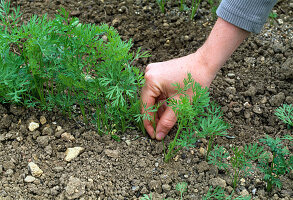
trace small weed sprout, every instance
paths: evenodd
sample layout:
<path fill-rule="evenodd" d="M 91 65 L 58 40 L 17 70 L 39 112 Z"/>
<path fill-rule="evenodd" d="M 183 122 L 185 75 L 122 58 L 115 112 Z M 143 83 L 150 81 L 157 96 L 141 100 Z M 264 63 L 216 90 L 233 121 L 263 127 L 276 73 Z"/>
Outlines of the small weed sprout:
<path fill-rule="evenodd" d="M 187 188 L 188 184 L 185 182 L 181 182 L 176 185 L 176 190 L 180 192 L 180 199 L 183 200 L 183 193 L 186 192 L 187 192 Z"/>
<path fill-rule="evenodd" d="M 248 175 L 252 170 L 252 162 L 258 159 L 259 158 L 263 157 L 263 147 L 256 144 L 256 143 L 248 145 L 245 145 L 244 148 L 236 147 L 232 147 L 231 152 L 230 154 L 226 149 L 217 145 L 216 145 L 208 158 L 208 162 L 215 165 L 219 167 L 219 169 L 225 170 L 230 174 L 231 172 L 231 175 L 233 187 L 235 189 L 241 177 L 244 177 Z M 230 158 L 228 161 L 228 157 Z"/>
<path fill-rule="evenodd" d="M 192 0 L 191 13 L 190 19 L 193 20 L 195 16 L 196 15 L 200 5 L 201 0 Z"/>
<path fill-rule="evenodd" d="M 165 7 L 167 0 L 156 0 L 156 1 L 159 6 L 162 13 L 165 13 Z"/>
<path fill-rule="evenodd" d="M 187 10 L 188 8 L 185 2 L 185 0 L 178 0 L 179 9 L 181 12 Z"/>
<path fill-rule="evenodd" d="M 292 128 L 293 126 L 293 106 L 292 104 L 288 105 L 289 104 L 283 104 L 283 105 L 275 110 L 275 114 L 276 116 L 290 127 Z"/>
<path fill-rule="evenodd" d="M 265 137 L 267 138 L 261 139 L 259 140 L 271 149 L 270 150 L 273 156 L 271 160 L 268 156 L 265 157 L 259 161 L 259 165 L 258 166 L 260 170 L 260 171 L 264 173 L 264 180 L 267 184 L 266 191 L 271 192 L 274 186 L 281 188 L 282 186 L 281 179 L 280 181 L 280 176 L 290 172 L 293 168 L 293 155 L 290 155 L 290 154 L 289 150 L 285 147 L 283 147 L 282 140 L 283 139 L 277 138 L 275 139 L 268 136 Z M 292 140 L 292 136 L 288 136 L 284 138 L 288 138 Z"/>
<path fill-rule="evenodd" d="M 207 109 L 207 113 L 208 113 L 207 117 L 202 119 L 200 124 L 200 128 L 197 135 L 200 138 L 209 138 L 208 143 L 206 158 L 207 161 L 209 156 L 209 155 L 214 146 L 214 142 L 217 136 L 223 136 L 227 135 L 227 134 L 226 130 L 230 127 L 229 124 L 225 123 L 222 117 L 223 113 L 222 114 L 221 108 L 214 103 L 211 103 L 209 107 Z"/>
<path fill-rule="evenodd" d="M 146 195 L 148 194 L 144 194 L 143 197 L 140 198 L 140 200 L 152 200 L 152 194 Z"/>
<path fill-rule="evenodd" d="M 233 191 L 231 195 L 227 196 L 225 194 L 224 188 L 222 188 L 218 186 L 214 190 L 211 186 L 209 189 L 207 194 L 203 197 L 202 196 L 202 200 L 215 200 L 213 199 L 220 200 L 250 200 L 251 198 L 251 196 L 244 196 L 246 197 L 239 196 L 235 198 L 232 198 L 233 193 Z"/>
<path fill-rule="evenodd" d="M 272 26 L 274 22 L 274 19 L 275 21 L 278 16 L 278 14 L 276 12 L 272 11 L 272 13 L 271 11 L 269 15 L 270 23 Z"/>
<path fill-rule="evenodd" d="M 208 4 L 210 4 L 211 8 L 212 15 L 214 19 L 215 19 L 217 15 L 216 12 L 217 9 L 221 1 L 222 0 L 208 0 Z"/>

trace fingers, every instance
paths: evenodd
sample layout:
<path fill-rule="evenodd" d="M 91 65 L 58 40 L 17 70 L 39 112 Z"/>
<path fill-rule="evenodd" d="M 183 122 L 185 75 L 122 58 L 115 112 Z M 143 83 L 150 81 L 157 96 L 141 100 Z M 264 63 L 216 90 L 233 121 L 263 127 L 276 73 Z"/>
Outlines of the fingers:
<path fill-rule="evenodd" d="M 153 76 L 149 73 L 146 73 L 145 77 L 146 81 L 145 85 L 142 89 L 141 98 L 143 104 L 142 109 L 142 113 L 145 113 L 147 108 L 148 108 L 154 105 L 156 102 L 157 97 L 161 94 L 161 92 L 157 85 L 154 81 L 155 80 Z M 154 129 L 153 126 L 152 122 L 148 120 L 144 120 L 143 122 L 146 130 L 150 136 L 151 138 L 155 139 Z M 154 113 L 150 112 L 149 112 L 148 113 L 153 119 Z"/>
<path fill-rule="evenodd" d="M 171 129 L 175 124 L 176 122 L 176 118 L 175 114 L 171 108 L 170 107 L 166 107 L 165 111 L 160 118 L 157 125 L 156 132 L 156 138 L 157 140 L 161 140 L 165 138 L 165 137 Z"/>
<path fill-rule="evenodd" d="M 141 99 L 143 104 L 142 107 L 142 111 L 141 111 L 143 114 L 147 112 L 146 109 L 155 104 L 155 98 L 151 91 L 148 87 L 143 87 L 142 92 Z M 154 131 L 152 122 L 148 120 L 143 120 L 143 123 L 146 130 L 152 139 L 155 139 Z M 152 112 L 148 112 L 152 119 L 154 114 Z"/>

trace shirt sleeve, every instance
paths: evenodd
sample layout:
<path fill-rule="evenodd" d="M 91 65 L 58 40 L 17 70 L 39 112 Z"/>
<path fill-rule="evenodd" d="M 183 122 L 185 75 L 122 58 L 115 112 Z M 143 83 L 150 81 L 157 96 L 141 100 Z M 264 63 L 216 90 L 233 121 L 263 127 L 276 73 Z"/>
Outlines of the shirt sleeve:
<path fill-rule="evenodd" d="M 276 4 L 277 0 L 222 0 L 217 10 L 217 15 L 221 18 L 230 23 L 249 32 L 258 33 L 260 32 L 267 19 L 272 8 Z"/>

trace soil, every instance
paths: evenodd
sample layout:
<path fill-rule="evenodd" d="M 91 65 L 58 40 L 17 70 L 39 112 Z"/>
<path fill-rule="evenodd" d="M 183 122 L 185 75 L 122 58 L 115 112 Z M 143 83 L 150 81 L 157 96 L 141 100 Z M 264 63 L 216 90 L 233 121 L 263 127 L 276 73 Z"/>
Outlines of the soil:
<path fill-rule="evenodd" d="M 114 141 L 108 135 L 100 136 L 91 128 L 66 118 L 57 110 L 46 112 L 36 109 L 18 107 L 14 105 L 0 105 L 0 199 L 122 199 L 138 199 L 144 195 L 152 193 L 154 199 L 172 198 L 180 200 L 180 194 L 175 189 L 178 182 L 188 182 L 187 192 L 183 195 L 184 199 L 201 199 L 211 186 L 223 186 L 227 194 L 233 191 L 231 180 L 228 174 L 205 162 L 200 149 L 206 147 L 206 139 L 199 142 L 196 147 L 182 151 L 169 163 L 163 163 L 163 144 L 139 132 L 131 131 L 121 134 L 121 142 Z M 231 139 L 225 137 L 217 138 L 217 143 L 228 148 L 232 145 L 242 145 L 257 142 L 267 134 L 273 137 L 280 137 L 293 132 L 274 115 L 274 110 L 283 103 L 293 104 L 293 5 L 291 0 L 279 0 L 274 9 L 279 16 L 266 24 L 260 34 L 252 34 L 236 51 L 220 71 L 210 88 L 211 96 L 223 109 L 225 120 L 231 124 L 232 128 L 228 130 Z M 41 15 L 48 13 L 51 18 L 63 6 L 84 23 L 106 23 L 115 27 L 124 40 L 133 39 L 133 51 L 139 47 L 150 52 L 152 57 L 139 60 L 137 65 L 143 70 L 148 63 L 162 61 L 192 53 L 203 44 L 215 22 L 210 5 L 203 1 L 195 20 L 189 20 L 189 12 L 180 12 L 176 1 L 168 1 L 166 9 L 166 14 L 162 14 L 154 0 L 106 0 L 75 1 L 71 0 L 11 0 L 12 6 L 21 6 L 24 23 L 33 14 Z M 293 172 L 281 177 L 284 186 L 280 189 L 275 188 L 271 194 L 265 192 L 265 184 L 261 173 L 257 171 L 251 175 L 242 179 L 234 195 L 249 194 L 255 199 L 293 199 Z M 77 157 L 70 161 L 65 161 L 66 150 L 72 147 L 83 147 Z M 33 131 L 29 130 L 30 122 L 38 123 L 39 127 Z M 175 135 L 171 132 L 167 138 L 167 144 Z M 287 143 L 289 150 L 293 151 L 293 147 Z M 31 162 L 35 163 L 38 167 L 32 167 Z"/>

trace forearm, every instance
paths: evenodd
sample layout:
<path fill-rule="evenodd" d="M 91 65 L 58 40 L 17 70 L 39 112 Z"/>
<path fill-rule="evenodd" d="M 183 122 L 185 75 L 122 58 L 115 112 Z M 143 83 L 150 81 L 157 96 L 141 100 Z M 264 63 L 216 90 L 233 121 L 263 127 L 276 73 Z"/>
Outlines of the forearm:
<path fill-rule="evenodd" d="M 207 74 L 212 74 L 210 75 L 215 76 L 217 72 L 225 63 L 229 59 L 232 54 L 238 47 L 247 37 L 250 33 L 238 27 L 228 22 L 227 22 L 220 18 L 219 17 L 211 32 L 208 38 L 201 48 L 198 49 L 197 53 L 199 53 L 202 59 L 203 64 L 206 68 Z"/>

